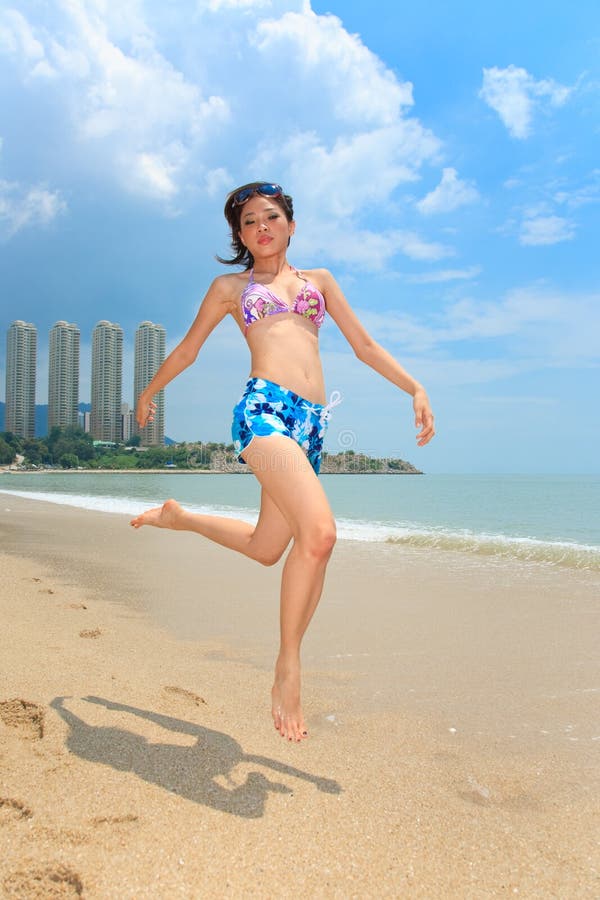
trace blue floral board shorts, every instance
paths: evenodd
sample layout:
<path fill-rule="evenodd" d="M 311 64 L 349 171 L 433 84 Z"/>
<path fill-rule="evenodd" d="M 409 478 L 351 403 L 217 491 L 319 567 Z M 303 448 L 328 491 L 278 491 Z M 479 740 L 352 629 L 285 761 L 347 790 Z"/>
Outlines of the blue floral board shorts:
<path fill-rule="evenodd" d="M 240 399 L 233 411 L 232 434 L 234 447 L 240 463 L 245 463 L 241 455 L 254 437 L 278 434 L 291 438 L 302 448 L 316 474 L 319 473 L 324 439 L 332 406 L 340 401 L 332 399 L 328 405 L 314 403 L 303 398 L 294 392 L 270 381 L 260 378 L 250 378 Z"/>

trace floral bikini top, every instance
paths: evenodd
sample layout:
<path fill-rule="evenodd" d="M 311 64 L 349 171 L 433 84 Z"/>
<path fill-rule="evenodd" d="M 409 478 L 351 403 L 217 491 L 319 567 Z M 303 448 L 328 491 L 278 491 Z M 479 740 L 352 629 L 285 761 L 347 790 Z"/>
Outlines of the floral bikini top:
<path fill-rule="evenodd" d="M 272 292 L 266 285 L 254 281 L 253 269 L 251 269 L 248 283 L 241 295 L 241 310 L 246 329 L 255 322 L 259 320 L 275 314 L 292 312 L 304 317 L 313 323 L 319 328 L 324 320 L 326 308 L 325 300 L 320 291 L 295 269 L 293 270 L 304 283 L 290 306 Z"/>

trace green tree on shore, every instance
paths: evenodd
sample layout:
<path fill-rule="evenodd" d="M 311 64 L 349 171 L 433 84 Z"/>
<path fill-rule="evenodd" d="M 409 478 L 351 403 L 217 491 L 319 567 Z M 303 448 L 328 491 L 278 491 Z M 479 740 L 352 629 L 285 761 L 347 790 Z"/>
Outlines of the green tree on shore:
<path fill-rule="evenodd" d="M 4 436 L 0 436 L 0 465 L 10 465 L 16 460 L 16 452 L 13 446 L 5 440 Z"/>
<path fill-rule="evenodd" d="M 79 465 L 79 460 L 76 454 L 72 453 L 65 453 L 59 458 L 59 463 L 63 469 L 68 469 L 77 468 Z"/>
<path fill-rule="evenodd" d="M 63 429 L 55 425 L 51 430 L 46 441 L 52 463 L 59 464 L 63 456 L 74 454 L 80 462 L 93 459 L 95 455 L 93 440 L 90 434 L 84 432 L 81 428 L 70 426 Z"/>

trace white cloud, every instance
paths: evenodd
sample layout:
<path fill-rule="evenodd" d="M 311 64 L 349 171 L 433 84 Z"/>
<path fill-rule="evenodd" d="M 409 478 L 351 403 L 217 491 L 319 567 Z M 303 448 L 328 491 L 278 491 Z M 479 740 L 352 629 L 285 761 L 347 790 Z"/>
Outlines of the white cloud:
<path fill-rule="evenodd" d="M 216 129 L 228 118 L 228 104 L 222 97 L 205 98 L 197 86 L 187 81 L 179 71 L 157 51 L 151 39 L 138 37 L 134 50 L 128 54 L 111 41 L 105 23 L 79 11 L 74 14 L 86 50 L 92 73 L 84 88 L 80 110 L 79 132 L 83 139 L 102 143 L 108 147 L 124 187 L 162 199 L 172 199 L 181 189 L 190 155 Z"/>
<path fill-rule="evenodd" d="M 516 289 L 508 293 L 502 300 L 493 302 L 483 302 L 467 298 L 459 300 L 447 307 L 439 334 L 440 338 L 445 341 L 459 341 L 501 338 L 518 333 L 530 325 L 538 326 L 544 323 L 562 321 L 566 311 L 566 302 L 561 296 L 550 291 L 539 289 Z"/>
<path fill-rule="evenodd" d="M 547 367 L 582 366 L 598 364 L 599 358 L 597 337 L 600 327 L 600 296 L 593 293 L 583 294 L 562 292 L 544 284 L 512 289 L 502 299 L 492 302 L 480 302 L 468 299 L 456 302 L 447 308 L 437 335 L 441 342 L 473 342 L 495 340 L 502 341 L 507 356 L 528 360 L 528 366 L 542 370 Z"/>
<path fill-rule="evenodd" d="M 297 231 L 293 239 L 293 252 L 308 259 L 323 258 L 368 271 L 382 271 L 394 256 L 403 255 L 415 260 L 434 261 L 451 255 L 453 251 L 441 244 L 428 242 L 413 232 L 392 230 L 375 232 L 346 225 L 342 222 L 317 220 L 302 216 L 302 229 Z"/>
<path fill-rule="evenodd" d="M 341 136 L 329 148 L 315 132 L 299 132 L 276 146 L 270 141 L 260 149 L 253 162 L 253 167 L 262 170 L 284 163 L 289 173 L 290 186 L 302 188 L 303 202 L 312 208 L 321 210 L 337 217 L 351 216 L 364 207 L 384 202 L 398 185 L 415 180 L 420 165 L 438 152 L 439 143 L 433 135 L 413 120 L 401 121 L 392 126 Z"/>
<path fill-rule="evenodd" d="M 6 9 L 0 12 L 0 52 L 19 59 L 34 66 L 44 59 L 45 53 L 43 45 L 35 36 L 27 20 L 17 9 Z"/>
<path fill-rule="evenodd" d="M 334 115 L 342 120 L 359 124 L 390 125 L 396 120 L 402 108 L 413 104 L 412 84 L 399 82 L 395 76 L 362 42 L 358 36 L 349 34 L 338 18 L 332 15 L 318 16 L 308 8 L 303 13 L 289 12 L 278 19 L 269 19 L 258 24 L 256 42 L 261 51 L 270 55 L 284 53 L 287 60 L 292 61 L 297 72 L 295 78 L 318 74 L 318 89 L 328 97 Z"/>
<path fill-rule="evenodd" d="M 483 69 L 483 85 L 478 95 L 491 107 L 496 111 L 512 136 L 521 139 L 529 137 L 532 130 L 532 120 L 535 107 L 542 105 L 545 98 L 551 106 L 557 107 L 565 104 L 572 90 L 550 79 L 536 80 L 525 69 L 511 65 L 504 69 L 495 67 Z"/>
<path fill-rule="evenodd" d="M 99 150 L 98 156 L 90 155 L 91 164 L 109 170 L 125 189 L 168 201 L 181 190 L 190 156 L 229 118 L 228 103 L 220 96 L 205 96 L 198 85 L 190 82 L 157 48 L 157 42 L 134 2 L 118 10 L 104 3 L 63 1 L 64 24 L 59 37 L 40 27 L 35 30 L 21 14 L 10 9 L 4 17 L 0 34 L 0 48 L 22 55 L 21 65 L 28 64 L 27 78 L 50 74 L 63 82 L 62 93 L 69 103 L 75 137 Z"/>
<path fill-rule="evenodd" d="M 462 356 L 461 365 L 471 362 L 475 365 L 481 358 L 484 348 L 500 343 L 502 349 L 496 355 L 504 356 L 507 368 L 514 368 L 515 362 L 531 371 L 552 367 L 597 365 L 599 361 L 597 335 L 600 330 L 600 296 L 596 294 L 567 294 L 542 285 L 514 289 L 498 300 L 488 301 L 464 298 L 448 304 L 442 313 L 428 313 L 426 309 L 418 318 L 388 306 L 375 311 L 357 306 L 357 312 L 371 334 L 387 346 L 397 347 L 401 358 L 411 353 L 447 354 L 452 347 Z"/>
<path fill-rule="evenodd" d="M 567 219 L 552 215 L 541 216 L 526 218 L 522 223 L 519 238 L 521 244 L 531 246 L 550 245 L 574 239 L 575 233 L 575 225 Z"/>
<path fill-rule="evenodd" d="M 51 191 L 40 185 L 25 187 L 18 183 L 0 180 L 0 232 L 5 238 L 9 238 L 28 226 L 49 225 L 57 216 L 66 211 L 67 206 L 59 191 Z"/>
<path fill-rule="evenodd" d="M 60 73 L 63 78 L 79 81 L 86 79 L 91 75 L 91 62 L 85 51 L 77 46 L 73 46 L 65 47 L 52 37 L 48 40 L 49 54 L 53 61 L 55 72 Z"/>
<path fill-rule="evenodd" d="M 574 209 L 585 205 L 600 202 L 600 169 L 594 169 L 588 177 L 590 183 L 577 188 L 561 190 L 556 192 L 553 197 L 555 203 L 565 206 L 570 209 Z"/>
<path fill-rule="evenodd" d="M 23 229 L 30 226 L 45 226 L 49 224 L 58 216 L 67 211 L 67 205 L 59 190 L 49 190 L 44 184 L 24 185 L 18 182 L 0 179 L 0 237 L 7 240 Z M 4 140 L 0 137 L 0 152 L 3 148 Z"/>
<path fill-rule="evenodd" d="M 408 352 L 427 352 L 437 347 L 439 343 L 436 328 L 427 322 L 425 318 L 418 318 L 400 311 L 394 307 L 378 310 L 362 308 L 358 304 L 354 310 L 369 333 L 376 339 L 382 341 L 384 345 L 401 347 L 403 356 Z"/>
<path fill-rule="evenodd" d="M 419 284 L 438 283 L 461 280 L 469 280 L 478 276 L 482 271 L 480 266 L 472 266 L 466 269 L 449 269 L 423 273 L 414 274 L 405 276 L 403 280 L 409 283 Z"/>
<path fill-rule="evenodd" d="M 247 0 L 191 0 L 186 29 L 174 28 L 172 16 L 161 6 L 135 0 L 117 5 L 101 0 L 60 0 L 56 14 L 46 20 L 15 14 L 5 20 L 4 38 L 14 61 L 20 52 L 28 86 L 35 66 L 45 66 L 55 74 L 43 84 L 61 118 L 61 140 L 65 156 L 88 175 L 117 183 L 122 190 L 156 200 L 166 212 L 178 212 L 201 192 L 211 197 L 235 183 L 257 177 L 274 178 L 300 197 L 297 212 L 313 231 L 313 245 L 328 255 L 321 235 L 332 234 L 331 259 L 349 260 L 375 270 L 396 254 L 429 261 L 450 257 L 453 249 L 420 235 L 407 225 L 407 206 L 395 203 L 394 193 L 401 185 L 418 180 L 422 166 L 439 160 L 442 142 L 415 117 L 407 114 L 413 103 L 412 85 L 399 79 L 357 36 L 349 34 L 336 16 L 315 14 L 306 0 Z M 447 182 L 454 170 L 446 170 L 446 204 L 466 202 L 471 187 L 457 178 L 452 189 Z M 272 140 L 274 118 L 277 123 L 277 141 Z M 382 215 L 388 223 L 381 234 Z M 283 61 L 287 78 L 281 78 Z"/>
<path fill-rule="evenodd" d="M 263 9 L 271 6 L 271 0 L 208 0 L 208 9 L 212 12 L 219 12 L 225 9 L 246 10 L 256 10 Z"/>
<path fill-rule="evenodd" d="M 414 260 L 431 261 L 436 261 L 454 255 L 454 250 L 445 245 L 435 242 L 428 242 L 415 233 L 407 231 L 405 232 L 394 232 L 393 236 L 397 243 L 398 247 L 403 254 Z"/>
<path fill-rule="evenodd" d="M 458 178 L 456 169 L 449 167 L 443 169 L 442 178 L 437 187 L 416 204 L 418 210 L 426 215 L 446 213 L 464 205 L 476 202 L 479 198 L 479 193 L 471 183 Z"/>
<path fill-rule="evenodd" d="M 231 188 L 233 181 L 231 174 L 223 166 L 207 171 L 204 180 L 207 192 L 210 197 L 220 196 L 224 196 Z"/>
<path fill-rule="evenodd" d="M 0 53 L 12 58 L 13 62 L 23 73 L 26 80 L 31 81 L 38 79 L 51 79 L 57 77 L 57 72 L 50 60 L 43 43 L 36 36 L 28 21 L 18 10 L 12 9 L 0 10 Z"/>
<path fill-rule="evenodd" d="M 181 159 L 185 156 L 185 150 L 181 146 L 172 148 L 172 163 L 167 157 L 166 147 L 161 154 L 141 153 L 137 155 L 137 167 L 132 173 L 139 184 L 140 192 L 146 192 L 151 196 L 167 199 L 171 199 L 177 194 L 178 188 L 175 180 Z"/>
<path fill-rule="evenodd" d="M 393 125 L 340 137 L 329 147 L 313 132 L 297 133 L 276 147 L 271 142 L 262 146 L 252 163 L 253 171 L 271 171 L 283 165 L 288 174 L 285 183 L 301 197 L 301 207 L 296 212 L 302 222 L 302 232 L 295 240 L 295 245 L 307 254 L 322 253 L 337 261 L 347 261 L 362 268 L 378 271 L 394 256 L 400 253 L 417 260 L 437 260 L 453 255 L 453 249 L 436 242 L 430 242 L 408 229 L 394 228 L 371 230 L 361 223 L 361 216 L 388 208 L 390 195 L 401 184 L 417 180 L 419 168 L 425 160 L 435 158 L 439 150 L 439 141 L 415 120 L 400 120 Z"/>
<path fill-rule="evenodd" d="M 523 219 L 536 219 L 540 217 L 550 217 L 553 213 L 553 205 L 546 200 L 540 199 L 523 207 Z"/>

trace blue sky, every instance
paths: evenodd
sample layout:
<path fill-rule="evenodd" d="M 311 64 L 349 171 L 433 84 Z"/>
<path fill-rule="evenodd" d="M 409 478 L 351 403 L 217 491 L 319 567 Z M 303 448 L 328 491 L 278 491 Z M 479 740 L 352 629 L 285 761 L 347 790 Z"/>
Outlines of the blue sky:
<path fill-rule="evenodd" d="M 211 279 L 222 270 L 213 257 L 229 250 L 222 208 L 227 190 L 254 178 L 278 181 L 295 197 L 297 227 L 289 258 L 298 267 L 330 267 L 372 334 L 427 386 L 436 414 L 439 435 L 427 449 L 415 447 L 410 400 L 358 362 L 331 321 L 321 331 L 328 388 L 343 392 L 327 437 L 332 453 L 343 443 L 371 453 L 399 455 L 429 472 L 598 472 L 600 303 L 598 235 L 600 195 L 600 15 L 597 2 L 516 4 L 358 2 L 354 0 L 121 0 L 59 0 L 7 2 L 0 10 L 0 227 L 1 331 L 17 318 L 34 322 L 39 330 L 38 403 L 47 400 L 47 332 L 58 318 L 78 323 L 82 334 L 81 401 L 89 400 L 91 330 L 100 318 L 120 322 L 125 332 L 124 400 L 132 401 L 133 336 L 140 320 L 163 323 L 170 348 L 183 336 Z M 234 323 L 225 321 L 211 337 L 196 364 L 167 389 L 167 433 L 177 440 L 229 440 L 230 412 L 248 372 L 248 351 Z M 5 358 L 2 340 L 0 364 L 3 391 Z"/>

